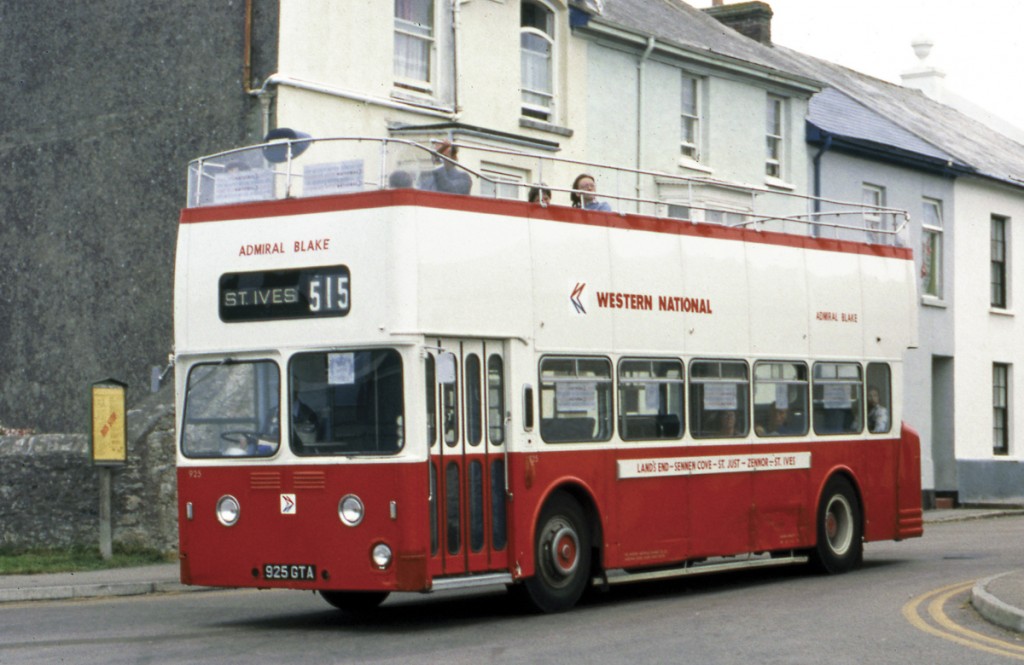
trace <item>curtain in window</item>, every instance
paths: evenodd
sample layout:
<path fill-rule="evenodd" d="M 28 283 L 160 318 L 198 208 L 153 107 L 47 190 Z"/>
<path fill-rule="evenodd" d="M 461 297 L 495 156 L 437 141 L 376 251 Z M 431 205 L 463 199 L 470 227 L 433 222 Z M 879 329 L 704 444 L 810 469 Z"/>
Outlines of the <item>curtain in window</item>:
<path fill-rule="evenodd" d="M 521 66 L 521 72 L 524 103 L 544 108 L 550 108 L 552 93 L 551 58 L 552 54 L 551 42 L 538 34 L 524 32 L 521 36 L 521 47 L 522 51 Z"/>
<path fill-rule="evenodd" d="M 430 59 L 433 35 L 433 0 L 395 0 L 395 38 L 394 69 L 396 77 L 429 83 L 431 66 Z"/>

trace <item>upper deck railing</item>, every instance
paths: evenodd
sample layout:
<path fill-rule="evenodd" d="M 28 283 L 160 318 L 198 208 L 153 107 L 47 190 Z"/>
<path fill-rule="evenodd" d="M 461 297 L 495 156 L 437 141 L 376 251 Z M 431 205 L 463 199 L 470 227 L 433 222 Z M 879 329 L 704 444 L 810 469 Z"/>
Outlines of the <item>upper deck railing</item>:
<path fill-rule="evenodd" d="M 189 166 L 188 207 L 311 197 L 384 189 L 415 188 L 493 198 L 527 200 L 531 194 L 546 190 L 552 198 L 539 200 L 537 205 L 569 205 L 573 195 L 592 195 L 572 188 L 573 181 L 581 172 L 591 175 L 596 184 L 596 197 L 614 212 L 677 219 L 682 223 L 706 223 L 894 246 L 907 246 L 909 218 L 904 210 L 800 195 L 786 190 L 733 183 L 704 176 L 689 176 L 592 163 L 506 149 L 459 143 L 461 161 L 453 160 L 417 142 L 403 139 L 360 137 L 314 138 L 296 137 L 218 153 L 192 161 Z"/>

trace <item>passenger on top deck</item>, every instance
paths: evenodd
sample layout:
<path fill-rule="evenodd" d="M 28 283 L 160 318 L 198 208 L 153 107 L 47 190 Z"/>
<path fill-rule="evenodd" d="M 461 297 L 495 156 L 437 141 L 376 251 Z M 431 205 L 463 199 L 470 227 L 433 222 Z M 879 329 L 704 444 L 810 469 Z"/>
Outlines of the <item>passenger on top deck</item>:
<path fill-rule="evenodd" d="M 388 182 L 388 188 L 390 189 L 413 188 L 413 179 L 411 174 L 404 170 L 396 170 L 390 174 Z"/>
<path fill-rule="evenodd" d="M 418 188 L 423 190 L 462 194 L 469 194 L 472 184 L 469 174 L 464 171 L 454 164 L 457 159 L 457 147 L 446 139 L 439 143 L 436 152 L 447 159 L 439 159 L 435 157 L 435 162 L 440 161 L 440 165 L 434 169 L 421 174 L 418 183 Z"/>
<path fill-rule="evenodd" d="M 551 190 L 542 183 L 539 186 L 531 187 L 528 193 L 528 202 L 533 203 L 542 203 L 545 205 L 550 204 L 552 196 Z"/>
<path fill-rule="evenodd" d="M 596 189 L 595 179 L 590 174 L 579 174 L 573 182 L 572 188 L 571 199 L 573 207 L 588 210 L 607 211 L 611 212 L 613 208 L 606 202 L 602 201 L 598 201 L 594 193 Z"/>

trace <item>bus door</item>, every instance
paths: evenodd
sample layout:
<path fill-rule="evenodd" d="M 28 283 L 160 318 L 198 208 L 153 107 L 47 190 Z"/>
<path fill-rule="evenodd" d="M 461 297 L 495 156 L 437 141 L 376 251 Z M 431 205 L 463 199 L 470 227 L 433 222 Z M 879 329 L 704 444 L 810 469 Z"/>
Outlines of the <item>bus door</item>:
<path fill-rule="evenodd" d="M 440 339 L 427 361 L 428 420 L 437 422 L 430 440 L 429 474 L 430 486 L 431 575 L 445 575 L 505 569 L 508 561 L 505 477 L 505 455 L 507 424 L 504 344 L 497 341 Z"/>

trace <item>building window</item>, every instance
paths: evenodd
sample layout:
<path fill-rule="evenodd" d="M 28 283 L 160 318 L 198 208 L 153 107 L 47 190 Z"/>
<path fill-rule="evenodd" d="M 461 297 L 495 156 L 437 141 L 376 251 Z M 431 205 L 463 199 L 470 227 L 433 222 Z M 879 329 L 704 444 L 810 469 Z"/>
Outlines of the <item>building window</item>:
<path fill-rule="evenodd" d="M 1009 431 L 1009 365 L 996 362 L 993 366 L 993 453 L 997 455 L 1008 455 Z"/>
<path fill-rule="evenodd" d="M 769 177 L 782 178 L 782 169 L 784 117 L 784 99 L 770 94 L 767 98 L 766 117 L 766 173 Z"/>
<path fill-rule="evenodd" d="M 681 152 L 682 156 L 694 161 L 699 161 L 700 157 L 699 147 L 700 143 L 700 100 L 699 96 L 700 86 L 700 79 L 684 73 L 682 77 L 681 100 Z"/>
<path fill-rule="evenodd" d="M 922 294 L 938 298 L 942 298 L 942 250 L 943 230 L 942 207 L 941 201 L 932 199 L 923 199 L 921 263 L 921 290 Z"/>
<path fill-rule="evenodd" d="M 424 91 L 430 91 L 433 78 L 434 22 L 434 0 L 395 0 L 395 12 L 394 71 L 397 86 Z"/>
<path fill-rule="evenodd" d="M 524 116 L 548 121 L 552 118 L 554 97 L 553 66 L 554 42 L 554 12 L 545 5 L 535 0 L 523 0 L 521 7 L 521 72 L 522 112 Z"/>
<path fill-rule="evenodd" d="M 527 180 L 527 175 L 524 171 L 503 165 L 491 164 L 485 162 L 481 164 L 480 172 L 483 177 L 479 179 L 480 187 L 480 195 L 484 197 L 510 199 L 520 199 L 525 198 L 527 189 L 522 186 Z"/>
<path fill-rule="evenodd" d="M 1007 222 L 1006 218 L 992 215 L 991 220 L 990 245 L 991 259 L 991 290 L 990 303 L 992 307 L 1005 309 L 1008 305 L 1008 288 L 1007 281 L 1009 257 L 1007 247 Z"/>
<path fill-rule="evenodd" d="M 864 227 L 868 232 L 868 241 L 877 244 L 880 240 L 880 235 L 874 232 L 883 228 L 883 218 L 880 209 L 886 205 L 885 187 L 864 183 L 862 187 L 862 214 Z"/>

